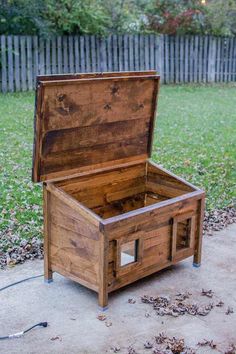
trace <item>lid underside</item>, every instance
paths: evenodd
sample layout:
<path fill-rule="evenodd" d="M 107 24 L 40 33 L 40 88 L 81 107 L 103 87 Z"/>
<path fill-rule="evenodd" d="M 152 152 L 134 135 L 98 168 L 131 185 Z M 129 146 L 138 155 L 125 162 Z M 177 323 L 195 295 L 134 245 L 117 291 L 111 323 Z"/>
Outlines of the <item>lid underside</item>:
<path fill-rule="evenodd" d="M 99 168 L 147 158 L 151 152 L 152 138 L 159 78 L 154 72 L 134 72 L 98 74 L 91 74 L 38 77 L 36 99 L 33 171 L 32 177 L 34 182 L 43 181 L 67 177 L 77 173 L 91 171 Z"/>

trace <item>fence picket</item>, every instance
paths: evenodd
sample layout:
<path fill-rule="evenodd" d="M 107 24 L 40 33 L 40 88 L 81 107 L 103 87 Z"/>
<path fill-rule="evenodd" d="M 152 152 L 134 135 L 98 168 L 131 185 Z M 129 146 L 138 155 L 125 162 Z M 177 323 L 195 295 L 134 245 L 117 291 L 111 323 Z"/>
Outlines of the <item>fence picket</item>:
<path fill-rule="evenodd" d="M 67 39 L 68 40 L 67 36 L 63 36 L 63 73 L 68 73 L 68 43 Z"/>
<path fill-rule="evenodd" d="M 162 35 L 161 34 L 158 38 L 159 43 L 158 50 L 159 66 L 159 70 L 161 77 L 161 81 L 164 82 L 164 36 Z"/>
<path fill-rule="evenodd" d="M 56 74 L 57 72 L 57 67 L 56 52 L 56 39 L 54 36 L 51 41 L 51 48 L 52 62 L 52 66 L 51 70 L 52 74 Z"/>
<path fill-rule="evenodd" d="M 25 36 L 21 36 L 20 38 L 20 42 L 21 58 L 21 78 L 22 90 L 25 91 L 27 90 L 26 77 L 26 48 L 25 43 L 26 45 Z"/>
<path fill-rule="evenodd" d="M 27 48 L 27 79 L 28 89 L 31 90 L 32 90 L 33 86 L 33 71 L 32 54 L 32 38 L 31 36 L 27 36 L 26 40 Z"/>
<path fill-rule="evenodd" d="M 5 35 L 2 35 L 1 38 L 1 54 L 2 76 L 2 92 L 4 92 L 4 93 L 8 91 L 7 82 L 7 70 L 6 49 L 6 39 Z"/>
<path fill-rule="evenodd" d="M 13 51 L 12 40 L 12 36 L 8 36 L 7 39 L 7 48 L 8 66 L 8 81 L 9 91 L 12 92 L 14 91 L 13 78 Z"/>
<path fill-rule="evenodd" d="M 134 69 L 134 36 L 130 35 L 129 34 L 128 38 L 129 36 L 128 41 L 129 39 L 128 44 L 129 51 L 128 52 L 129 58 L 128 62 L 129 60 L 129 70 L 133 71 Z"/>
<path fill-rule="evenodd" d="M 9 91 L 30 90 L 34 87 L 37 75 L 54 74 L 80 72 L 88 72 L 142 70 L 154 69 L 160 73 L 162 82 L 169 83 L 205 82 L 236 81 L 236 37 L 190 36 L 176 36 L 148 34 L 143 35 L 139 34 L 125 34 L 123 35 L 109 35 L 107 38 L 87 35 L 83 36 L 60 36 L 45 40 L 36 36 L 0 36 L 1 62 L 1 92 Z"/>
<path fill-rule="evenodd" d="M 139 38 L 139 44 L 140 66 L 140 70 L 145 70 L 145 60 L 144 45 L 144 35 L 140 35 Z"/>
<path fill-rule="evenodd" d="M 149 58 L 150 58 L 149 51 L 150 46 L 149 45 L 149 36 L 145 35 L 144 38 L 144 66 L 145 70 L 149 70 L 150 69 Z"/>
<path fill-rule="evenodd" d="M 217 82 L 219 81 L 220 67 L 220 38 L 217 38 L 216 41 L 216 60 L 215 64 L 216 68 L 216 72 L 215 81 Z"/>
<path fill-rule="evenodd" d="M 166 34 L 164 37 L 165 55 L 165 74 L 164 72 L 165 82 L 168 83 L 169 83 L 169 74 L 170 70 L 169 61 L 169 38 Z"/>
<path fill-rule="evenodd" d="M 134 62 L 135 64 L 134 69 L 137 70 L 138 70 L 139 66 L 139 35 L 137 34 L 135 35 L 134 36 Z"/>
<path fill-rule="evenodd" d="M 69 38 L 69 71 L 70 73 L 74 73 L 74 45 L 73 36 L 70 35 Z"/>
<path fill-rule="evenodd" d="M 208 81 L 210 82 L 214 82 L 215 80 L 215 70 L 216 52 L 216 42 L 215 38 L 211 37 L 210 38 L 209 44 L 208 59 Z"/>
<path fill-rule="evenodd" d="M 169 60 L 170 64 L 170 82 L 173 83 L 174 83 L 174 70 L 175 72 L 174 67 L 175 62 L 174 59 L 174 37 L 172 36 L 170 36 L 169 41 L 170 42 L 169 46 L 170 50 L 169 48 L 170 58 Z"/>
<path fill-rule="evenodd" d="M 180 65 L 180 37 L 178 34 L 175 39 L 175 81 L 176 83 L 180 83 L 181 82 L 180 75 L 180 70 L 181 66 Z"/>
<path fill-rule="evenodd" d="M 189 82 L 193 82 L 193 68 L 194 70 L 193 63 L 193 36 L 191 35 L 189 39 Z"/>
<path fill-rule="evenodd" d="M 220 69 L 219 76 L 219 81 L 222 82 L 223 80 L 223 59 L 222 61 L 223 57 L 223 51 L 222 38 L 220 38 L 219 47 L 220 45 L 220 52 L 219 69 L 220 67 L 219 71 Z"/>
<path fill-rule="evenodd" d="M 119 35 L 118 38 L 118 57 L 119 67 L 119 71 L 123 71 L 123 36 Z"/>
<path fill-rule="evenodd" d="M 156 70 L 154 69 L 158 70 L 155 67 L 155 63 L 154 58 L 155 60 L 154 53 L 154 36 L 152 33 L 149 37 L 149 41 L 150 57 L 150 64 L 149 69 L 152 70 Z"/>
<path fill-rule="evenodd" d="M 96 58 L 97 68 L 97 72 L 101 72 L 100 57 L 100 39 L 97 35 L 96 37 Z"/>
<path fill-rule="evenodd" d="M 44 39 L 41 38 L 39 42 L 39 73 L 40 75 L 44 75 L 45 74 L 44 61 Z"/>
<path fill-rule="evenodd" d="M 85 35 L 85 50 L 86 66 L 86 72 L 90 72 L 91 70 L 90 52 L 90 45 L 89 36 L 87 35 Z"/>
<path fill-rule="evenodd" d="M 112 60 L 112 54 L 111 56 L 112 50 L 112 44 L 111 35 L 109 35 L 109 37 L 107 39 L 107 54 L 108 52 L 107 61 L 107 69 L 110 73 L 113 69 Z"/>
<path fill-rule="evenodd" d="M 85 71 L 85 57 L 84 53 L 85 55 L 84 50 L 84 36 L 80 36 L 80 44 L 79 42 L 80 46 L 80 72 L 84 73 Z"/>
<path fill-rule="evenodd" d="M 62 37 L 60 36 L 58 37 L 57 38 L 57 59 L 58 69 L 58 73 L 62 73 L 63 72 L 62 65 Z"/>
<path fill-rule="evenodd" d="M 233 66 L 232 70 L 233 72 L 233 76 L 232 80 L 235 81 L 236 81 L 236 39 L 234 36 L 234 44 L 233 59 Z"/>
<path fill-rule="evenodd" d="M 207 82 L 207 78 L 208 64 L 208 59 L 207 61 L 208 53 L 208 37 L 206 36 L 202 39 L 204 39 L 203 48 L 203 59 L 204 57 L 203 64 L 203 82 Z"/>
<path fill-rule="evenodd" d="M 93 36 L 95 35 L 91 36 L 91 43 L 90 41 L 91 45 L 91 68 L 93 72 L 96 72 L 97 68 L 96 70 L 96 45 L 95 36 Z M 76 71 L 80 71 L 78 70 L 76 69 Z M 77 38 L 76 38 L 77 40 L 79 39 Z M 77 60 L 76 61 L 77 63 Z"/>
<path fill-rule="evenodd" d="M 20 60 L 19 42 L 19 38 L 18 36 L 14 36 L 14 71 L 14 76 L 15 90 L 18 91 L 20 90 L 20 63 L 19 58 Z"/>
<path fill-rule="evenodd" d="M 104 38 L 100 38 L 100 68 L 101 72 L 106 72 L 107 70 L 107 64 L 106 59 L 107 61 L 106 52 L 106 43 Z"/>
<path fill-rule="evenodd" d="M 124 70 L 127 71 L 129 70 L 128 55 L 128 35 L 124 35 Z"/>
<path fill-rule="evenodd" d="M 181 34 L 180 41 L 180 73 L 179 78 L 180 82 L 184 82 L 184 38 Z"/>
<path fill-rule="evenodd" d="M 203 37 L 201 37 L 203 36 L 199 37 L 199 45 L 198 62 L 198 68 L 199 66 L 198 75 L 198 82 L 201 82 L 202 81 L 203 65 Z"/>
<path fill-rule="evenodd" d="M 46 42 L 46 74 L 49 75 L 51 74 L 51 70 L 50 66 L 51 60 L 51 43 L 50 39 L 47 39 Z"/>
<path fill-rule="evenodd" d="M 194 79 L 195 84 L 198 80 L 198 64 L 199 64 L 198 60 L 199 44 L 199 37 L 196 35 L 194 39 L 195 39 L 194 42 L 194 51 L 193 55 L 194 65 L 194 75 L 193 73 Z"/>
<path fill-rule="evenodd" d="M 233 39 L 231 36 L 230 40 L 230 44 L 229 57 L 229 81 L 232 81 L 233 79 Z"/>

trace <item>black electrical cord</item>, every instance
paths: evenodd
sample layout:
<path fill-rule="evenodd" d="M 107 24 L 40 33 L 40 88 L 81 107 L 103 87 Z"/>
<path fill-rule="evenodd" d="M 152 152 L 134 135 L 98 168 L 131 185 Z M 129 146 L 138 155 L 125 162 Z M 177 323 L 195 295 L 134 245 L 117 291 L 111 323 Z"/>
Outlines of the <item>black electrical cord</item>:
<path fill-rule="evenodd" d="M 8 285 L 2 288 L 0 288 L 0 291 L 2 291 L 13 286 L 24 282 L 32 279 L 38 278 L 43 276 L 43 274 L 35 276 L 34 276 L 27 278 L 21 280 Z"/>
<path fill-rule="evenodd" d="M 34 328 L 38 326 L 45 327 L 47 327 L 48 323 L 46 322 L 41 322 L 37 324 L 36 324 L 25 330 L 24 331 L 9 335 L 1 337 L 0 336 L 0 340 L 10 339 L 14 338 L 18 338 L 22 336 L 26 333 L 33 329 Z"/>
<path fill-rule="evenodd" d="M 46 322 L 41 322 L 32 326 L 24 331 L 9 335 L 0 337 L 0 340 L 2 340 L 16 338 L 23 336 L 24 334 L 28 332 L 34 328 L 39 326 L 43 327 L 47 327 L 48 323 Z M 10 284 L 4 287 L 0 288 L 0 291 L 2 291 L 9 288 L 13 286 L 24 282 L 30 280 L 38 278 L 43 276 L 43 274 L 40 274 L 40 275 L 29 277 L 16 282 Z"/>

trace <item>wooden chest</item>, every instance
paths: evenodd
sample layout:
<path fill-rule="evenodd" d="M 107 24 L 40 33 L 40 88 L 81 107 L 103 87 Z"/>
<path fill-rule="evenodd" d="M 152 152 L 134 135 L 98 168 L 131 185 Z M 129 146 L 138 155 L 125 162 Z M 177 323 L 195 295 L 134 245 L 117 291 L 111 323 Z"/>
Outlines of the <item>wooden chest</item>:
<path fill-rule="evenodd" d="M 100 307 L 105 308 L 108 302 L 108 293 L 191 256 L 195 265 L 200 266 L 201 256 L 202 225 L 204 210 L 204 192 L 149 160 L 151 155 L 154 125 L 159 87 L 159 76 L 153 71 L 146 72 L 123 72 L 115 73 L 48 76 L 38 77 L 37 84 L 33 170 L 33 182 L 44 181 L 44 239 L 45 261 L 45 281 L 52 281 L 52 272 L 57 272 L 97 292 Z"/>

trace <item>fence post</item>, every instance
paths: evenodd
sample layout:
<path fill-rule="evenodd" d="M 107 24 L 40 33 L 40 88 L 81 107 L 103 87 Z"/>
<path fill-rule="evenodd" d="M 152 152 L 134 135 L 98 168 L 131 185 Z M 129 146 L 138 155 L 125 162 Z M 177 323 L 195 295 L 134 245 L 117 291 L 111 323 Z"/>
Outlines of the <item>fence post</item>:
<path fill-rule="evenodd" d="M 208 80 L 209 82 L 213 82 L 215 81 L 216 63 L 216 38 L 214 37 L 209 37 L 209 42 L 208 59 Z"/>

